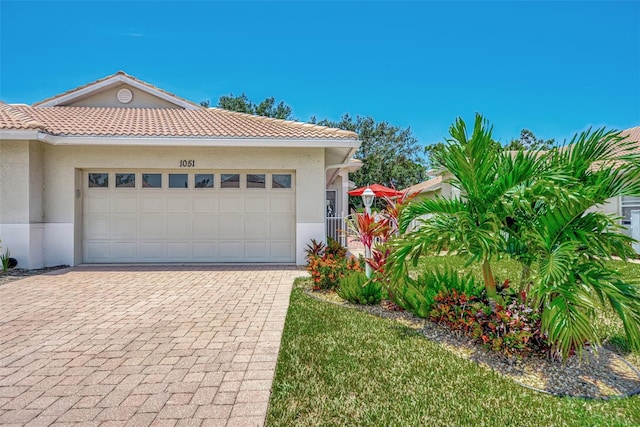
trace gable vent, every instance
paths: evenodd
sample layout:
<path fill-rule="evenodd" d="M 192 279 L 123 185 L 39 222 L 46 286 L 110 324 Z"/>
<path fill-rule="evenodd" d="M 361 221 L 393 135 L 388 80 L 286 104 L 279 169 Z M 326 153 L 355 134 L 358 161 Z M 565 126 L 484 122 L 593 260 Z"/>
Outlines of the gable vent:
<path fill-rule="evenodd" d="M 130 103 L 133 97 L 132 91 L 126 88 L 122 88 L 124 89 L 120 89 L 117 93 L 117 97 L 118 101 L 124 104 Z"/>

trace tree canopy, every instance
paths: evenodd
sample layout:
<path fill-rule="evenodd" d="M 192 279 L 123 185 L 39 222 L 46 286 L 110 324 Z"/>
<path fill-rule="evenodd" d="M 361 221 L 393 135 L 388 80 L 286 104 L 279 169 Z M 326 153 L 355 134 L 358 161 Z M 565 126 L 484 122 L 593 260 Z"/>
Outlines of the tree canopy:
<path fill-rule="evenodd" d="M 321 120 L 316 124 L 353 131 L 357 133 L 362 143 L 354 157 L 363 161 L 363 166 L 354 173 L 350 174 L 350 178 L 359 187 L 376 183 L 398 189 L 402 189 L 420 182 L 426 179 L 426 162 L 423 155 L 424 150 L 410 129 L 395 126 L 385 121 L 377 122 L 370 116 L 362 116 L 356 115 L 355 118 L 348 114 L 344 114 L 339 121 Z"/>
<path fill-rule="evenodd" d="M 548 150 L 552 148 L 555 144 L 555 139 L 551 139 L 545 140 L 541 138 L 537 138 L 532 131 L 526 129 L 522 129 L 519 138 L 510 140 L 510 143 L 505 145 L 505 149 L 514 151 L 519 150 Z"/>
<path fill-rule="evenodd" d="M 262 102 L 255 104 L 249 99 L 245 93 L 237 96 L 232 94 L 220 96 L 217 107 L 232 111 L 286 120 L 293 120 L 293 108 L 281 101 L 276 104 L 275 98 L 271 97 L 265 98 Z M 211 103 L 207 100 L 200 103 L 203 107 L 209 107 Z"/>

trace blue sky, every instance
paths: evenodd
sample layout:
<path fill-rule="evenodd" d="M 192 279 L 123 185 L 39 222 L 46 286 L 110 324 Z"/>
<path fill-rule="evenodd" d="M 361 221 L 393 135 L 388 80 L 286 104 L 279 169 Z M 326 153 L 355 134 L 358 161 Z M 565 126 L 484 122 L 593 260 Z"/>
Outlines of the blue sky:
<path fill-rule="evenodd" d="M 640 125 L 640 1 L 568 2 L 479 1 L 427 2 L 266 2 L 179 2 L 163 1 L 44 2 L 0 0 L 0 100 L 11 103 L 32 103 L 121 70 L 192 101 L 210 100 L 215 104 L 220 95 L 246 93 L 254 102 L 272 96 L 293 106 L 295 118 L 306 121 L 313 115 L 337 120 L 344 113 L 366 115 L 404 127 L 410 126 L 422 144 L 441 141 L 457 116 L 471 122 L 476 111 L 482 113 L 494 126 L 494 137 L 504 143 L 517 136 L 522 128 L 531 129 L 538 137 L 564 139 L 592 125 L 623 129 Z"/>

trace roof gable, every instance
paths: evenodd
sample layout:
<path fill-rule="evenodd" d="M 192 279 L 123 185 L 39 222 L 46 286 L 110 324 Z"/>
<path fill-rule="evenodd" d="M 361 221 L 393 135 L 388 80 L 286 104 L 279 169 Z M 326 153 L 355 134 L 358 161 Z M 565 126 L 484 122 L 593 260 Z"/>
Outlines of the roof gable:
<path fill-rule="evenodd" d="M 34 107 L 45 107 L 68 106 L 91 107 L 138 108 L 163 108 L 194 109 L 202 109 L 203 107 L 190 101 L 186 100 L 127 74 L 121 70 L 114 74 L 33 104 Z M 123 88 L 129 92 L 120 92 Z M 128 99 L 128 102 L 121 102 Z"/>

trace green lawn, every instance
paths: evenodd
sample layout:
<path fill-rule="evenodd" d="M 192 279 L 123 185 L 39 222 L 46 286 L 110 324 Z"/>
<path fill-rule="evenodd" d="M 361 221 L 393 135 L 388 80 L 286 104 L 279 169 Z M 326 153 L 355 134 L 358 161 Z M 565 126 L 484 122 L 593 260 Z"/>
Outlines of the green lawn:
<path fill-rule="evenodd" d="M 640 396 L 605 402 L 553 397 L 528 390 L 501 376 L 451 353 L 413 331 L 391 320 L 378 318 L 359 311 L 338 306 L 309 297 L 297 286 L 291 296 L 266 424 L 276 426 L 320 425 L 385 426 L 471 425 L 478 426 L 543 426 L 554 425 L 627 426 L 640 425 Z M 631 274 L 640 274 L 640 266 L 626 266 Z M 602 329 L 614 334 L 615 325 Z M 447 257 L 449 263 L 456 259 Z M 439 261 L 427 259 L 426 263 Z"/>

